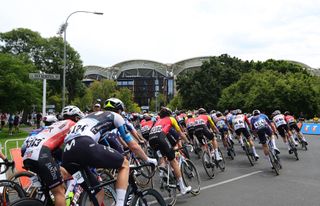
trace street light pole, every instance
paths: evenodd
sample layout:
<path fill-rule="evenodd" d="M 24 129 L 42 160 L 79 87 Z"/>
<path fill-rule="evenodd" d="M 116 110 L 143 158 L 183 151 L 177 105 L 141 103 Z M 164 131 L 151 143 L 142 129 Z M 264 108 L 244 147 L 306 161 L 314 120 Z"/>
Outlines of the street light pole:
<path fill-rule="evenodd" d="M 77 11 L 70 13 L 65 22 L 62 26 L 60 33 L 64 32 L 64 48 L 63 65 L 63 82 L 62 99 L 62 105 L 63 109 L 65 106 L 65 102 L 66 84 L 66 68 L 67 64 L 66 49 L 66 32 L 68 24 L 68 21 L 71 16 L 76 13 L 89 13 L 99 15 L 103 15 L 103 13 L 99 12 L 81 11 Z"/>

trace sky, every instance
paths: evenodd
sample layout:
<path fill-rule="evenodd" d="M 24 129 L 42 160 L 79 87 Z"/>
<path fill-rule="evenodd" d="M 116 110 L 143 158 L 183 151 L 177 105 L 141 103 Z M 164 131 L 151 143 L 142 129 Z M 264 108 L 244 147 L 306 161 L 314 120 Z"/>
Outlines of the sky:
<path fill-rule="evenodd" d="M 104 12 L 103 16 L 86 13 L 74 13 L 68 20 L 66 40 L 80 55 L 84 65 L 93 65 L 108 67 L 123 61 L 138 59 L 150 60 L 165 63 L 173 63 L 194 57 L 209 56 L 218 56 L 222 54 L 226 54 L 245 60 L 264 61 L 268 59 L 300 61 L 314 68 L 320 68 L 320 0 L 177 0 L 57 0 L 53 1 L 45 0 L 2 0 L 0 10 L 0 32 L 6 32 L 19 28 L 27 28 L 40 33 L 42 37 L 47 38 L 56 36 L 60 26 L 64 23 L 69 15 L 75 11 L 89 11 Z"/>

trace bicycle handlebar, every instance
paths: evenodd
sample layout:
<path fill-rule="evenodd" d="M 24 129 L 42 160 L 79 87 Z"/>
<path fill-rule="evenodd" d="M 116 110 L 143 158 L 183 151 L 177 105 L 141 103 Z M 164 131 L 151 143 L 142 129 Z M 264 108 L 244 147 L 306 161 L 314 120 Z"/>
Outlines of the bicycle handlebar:
<path fill-rule="evenodd" d="M 13 161 L 7 161 L 9 160 L 2 162 L 0 164 L 0 174 L 3 174 L 7 172 L 10 167 L 12 168 L 12 171 L 15 167 L 15 162 Z M 4 170 L 2 170 L 2 169 L 4 165 Z"/>

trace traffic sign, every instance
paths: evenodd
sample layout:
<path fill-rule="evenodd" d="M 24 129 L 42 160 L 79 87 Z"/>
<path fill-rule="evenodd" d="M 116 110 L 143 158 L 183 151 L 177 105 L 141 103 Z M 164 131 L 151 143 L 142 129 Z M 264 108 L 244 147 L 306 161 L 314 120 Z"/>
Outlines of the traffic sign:
<path fill-rule="evenodd" d="M 53 74 L 37 73 L 29 73 L 29 78 L 35 80 L 41 80 L 45 79 L 54 80 L 60 80 L 60 74 Z"/>

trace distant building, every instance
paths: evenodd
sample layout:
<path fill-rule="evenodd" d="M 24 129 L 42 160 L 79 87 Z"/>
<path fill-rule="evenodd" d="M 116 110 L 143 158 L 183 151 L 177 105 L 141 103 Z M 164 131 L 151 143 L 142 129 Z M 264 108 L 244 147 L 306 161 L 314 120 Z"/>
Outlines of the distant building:
<path fill-rule="evenodd" d="M 119 87 L 126 87 L 132 90 L 134 94 L 134 101 L 140 105 L 138 106 L 148 106 L 152 98 L 156 97 L 157 94 L 164 94 L 168 103 L 176 93 L 176 86 L 175 81 L 178 75 L 190 70 L 200 69 L 203 62 L 209 60 L 211 56 L 205 56 L 203 57 L 197 57 L 184 60 L 171 64 L 166 64 L 154 61 L 146 60 L 131 60 L 118 63 L 110 67 L 89 66 L 85 66 L 85 75 L 83 81 L 87 85 L 96 80 L 108 79 L 115 80 Z M 309 70 L 316 75 L 320 75 L 320 70 L 312 68 L 300 62 L 290 61 L 290 62 L 298 64 Z"/>

